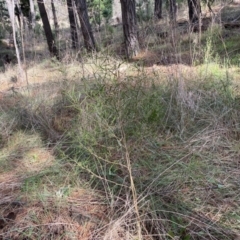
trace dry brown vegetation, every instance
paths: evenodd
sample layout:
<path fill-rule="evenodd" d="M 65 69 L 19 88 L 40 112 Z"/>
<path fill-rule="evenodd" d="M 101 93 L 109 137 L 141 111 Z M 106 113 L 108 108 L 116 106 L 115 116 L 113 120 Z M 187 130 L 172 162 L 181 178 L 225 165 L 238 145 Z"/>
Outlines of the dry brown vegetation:
<path fill-rule="evenodd" d="M 148 240 L 193 239 L 236 240 L 240 238 L 239 157 L 240 149 L 239 138 L 240 134 L 239 81 L 239 29 L 224 29 L 216 20 L 207 30 L 202 32 L 201 43 L 197 42 L 200 33 L 189 32 L 180 20 L 174 42 L 171 37 L 161 38 L 155 33 L 166 24 L 161 22 L 149 27 L 141 26 L 144 36 L 144 51 L 130 62 L 126 62 L 117 54 L 122 53 L 120 33 L 119 29 L 112 33 L 96 33 L 104 47 L 102 51 L 91 55 L 82 53 L 79 62 L 79 55 L 66 48 L 62 53 L 64 57 L 61 63 L 46 57 L 47 52 L 37 37 L 37 44 L 26 42 L 26 49 L 30 49 L 25 68 L 29 82 L 17 80 L 17 68 L 14 61 L 5 67 L 0 76 L 0 239 L 40 239 L 123 240 L 144 239 Z M 229 5 L 224 8 L 217 6 L 214 10 L 221 10 L 221 17 L 226 19 L 229 15 L 239 13 L 239 5 Z M 115 39 L 108 45 L 109 38 Z"/>

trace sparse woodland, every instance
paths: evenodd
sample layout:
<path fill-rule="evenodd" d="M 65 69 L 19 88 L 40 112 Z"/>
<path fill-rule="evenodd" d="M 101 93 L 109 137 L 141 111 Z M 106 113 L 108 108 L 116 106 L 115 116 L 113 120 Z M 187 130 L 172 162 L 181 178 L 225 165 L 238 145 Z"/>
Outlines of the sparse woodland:
<path fill-rule="evenodd" d="M 240 239 L 240 53 L 240 2 L 235 0 L 33 0 L 0 0 L 0 240 L 61 240 L 236 240 Z"/>

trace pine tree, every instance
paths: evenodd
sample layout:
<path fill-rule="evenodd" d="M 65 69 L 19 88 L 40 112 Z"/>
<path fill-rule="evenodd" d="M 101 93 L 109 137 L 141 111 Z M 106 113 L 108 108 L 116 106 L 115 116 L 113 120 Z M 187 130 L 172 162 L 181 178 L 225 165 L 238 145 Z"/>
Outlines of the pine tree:
<path fill-rule="evenodd" d="M 135 0 L 120 0 L 121 3 L 122 15 L 123 30 L 125 47 L 126 51 L 127 58 L 131 59 L 132 58 L 137 55 L 140 50 L 138 38 L 138 34 L 137 25 L 136 15 Z"/>

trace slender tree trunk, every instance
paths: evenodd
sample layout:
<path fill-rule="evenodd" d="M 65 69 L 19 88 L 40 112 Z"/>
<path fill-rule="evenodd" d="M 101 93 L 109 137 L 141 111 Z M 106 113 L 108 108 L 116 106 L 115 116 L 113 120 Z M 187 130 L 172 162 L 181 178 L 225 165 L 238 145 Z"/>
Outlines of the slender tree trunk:
<path fill-rule="evenodd" d="M 50 26 L 49 21 L 45 7 L 44 2 L 43 0 L 38 0 L 38 5 L 41 18 L 43 23 L 43 27 L 45 32 L 46 37 L 49 50 L 51 55 L 56 57 L 59 61 L 59 57 L 58 53 L 53 36 L 52 31 Z"/>
<path fill-rule="evenodd" d="M 189 20 L 191 24 L 195 23 L 199 21 L 199 18 L 201 13 L 201 9 L 200 0 L 188 0 L 189 14 Z"/>
<path fill-rule="evenodd" d="M 14 44 L 17 58 L 18 63 L 19 71 L 20 78 L 23 78 L 23 70 L 21 62 L 20 54 L 17 43 L 16 37 L 16 33 L 15 16 L 15 5 L 14 0 L 7 0 L 7 5 L 9 14 L 12 27 L 13 35 Z"/>
<path fill-rule="evenodd" d="M 150 2 L 147 1 L 146 4 L 146 15 L 148 19 L 152 16 L 150 16 L 151 9 L 150 4 L 151 6 Z"/>
<path fill-rule="evenodd" d="M 55 5 L 54 4 L 54 0 L 51 0 L 51 5 L 53 17 L 55 30 L 58 35 L 59 31 L 59 27 L 57 18 L 56 13 Z"/>
<path fill-rule="evenodd" d="M 35 27 L 35 17 L 36 19 L 34 4 L 33 0 L 29 0 L 30 6 L 30 27 L 33 28 Z"/>
<path fill-rule="evenodd" d="M 22 24 L 21 20 L 22 16 L 22 12 L 18 1 L 14 1 L 13 5 L 14 3 L 14 12 L 17 18 L 17 19 L 19 26 L 17 27 L 22 28 Z"/>
<path fill-rule="evenodd" d="M 169 0 L 169 16 L 171 25 L 174 26 L 176 25 L 177 13 L 177 7 L 176 0 Z"/>
<path fill-rule="evenodd" d="M 95 41 L 93 35 L 89 19 L 87 6 L 86 1 L 87 0 L 75 0 L 75 2 L 77 9 L 81 26 L 82 34 L 83 34 L 84 42 L 85 46 L 88 51 L 91 51 L 96 49 L 95 45 Z"/>
<path fill-rule="evenodd" d="M 157 19 L 162 19 L 162 0 L 155 0 L 154 10 L 154 14 Z"/>
<path fill-rule="evenodd" d="M 125 47 L 126 51 L 127 58 L 132 58 L 138 54 L 140 50 L 138 38 L 138 33 L 136 17 L 135 0 L 120 0 L 121 3 L 122 15 L 123 30 Z"/>
<path fill-rule="evenodd" d="M 81 28 L 79 24 L 80 22 L 78 15 L 77 8 L 74 0 L 72 2 L 73 5 L 74 17 L 77 30 L 79 45 L 80 43 L 80 36 Z"/>
<path fill-rule="evenodd" d="M 27 31 L 25 30 L 28 30 L 27 25 L 28 27 L 28 22 L 27 22 L 25 17 L 24 16 L 20 5 L 21 1 L 19 0 L 15 1 L 15 5 L 16 3 L 17 1 L 18 6 L 18 7 L 20 10 L 20 24 L 21 22 L 20 27 L 21 25 L 20 29 L 20 33 L 21 43 L 22 56 L 24 65 L 26 66 L 26 62 L 25 45 L 25 41 L 24 43 L 25 36 Z M 27 72 L 26 68 L 24 72 L 25 73 L 25 77 L 27 84 L 28 87 L 29 85 Z M 27 15 L 29 18 L 30 14 L 30 10 Z"/>
<path fill-rule="evenodd" d="M 72 48 L 75 49 L 76 49 L 79 43 L 78 40 L 77 30 L 76 25 L 74 13 L 73 8 L 73 4 L 72 0 L 67 0 L 68 11 L 70 26 L 72 41 Z"/>

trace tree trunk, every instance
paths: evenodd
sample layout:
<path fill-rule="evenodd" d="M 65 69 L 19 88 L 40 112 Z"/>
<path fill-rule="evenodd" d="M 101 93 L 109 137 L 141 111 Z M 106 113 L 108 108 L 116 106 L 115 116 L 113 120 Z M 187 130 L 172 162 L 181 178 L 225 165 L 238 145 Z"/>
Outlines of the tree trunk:
<path fill-rule="evenodd" d="M 199 21 L 199 19 L 201 12 L 201 8 L 200 1 L 198 0 L 188 0 L 189 14 L 189 20 L 191 24 L 195 23 Z"/>
<path fill-rule="evenodd" d="M 154 13 L 155 17 L 158 19 L 162 19 L 162 0 L 155 0 Z"/>
<path fill-rule="evenodd" d="M 33 0 L 29 0 L 30 6 L 30 20 L 29 18 L 30 23 L 30 27 L 33 28 L 35 27 L 35 21 L 36 17 L 35 13 L 34 4 Z"/>
<path fill-rule="evenodd" d="M 76 49 L 79 43 L 78 40 L 77 30 L 76 25 L 74 13 L 73 8 L 73 4 L 72 0 L 67 0 L 68 11 L 70 26 L 72 41 L 72 48 L 75 49 Z"/>
<path fill-rule="evenodd" d="M 19 71 L 20 78 L 23 78 L 23 70 L 21 62 L 20 54 L 19 49 L 17 44 L 16 35 L 15 17 L 15 8 L 14 4 L 15 6 L 14 0 L 7 0 L 7 5 L 9 14 L 12 27 L 13 35 L 14 44 L 17 58 L 18 63 Z"/>
<path fill-rule="evenodd" d="M 57 21 L 56 11 L 54 3 L 54 0 L 51 0 L 51 5 L 53 17 L 55 30 L 58 35 L 59 30 L 58 19 Z"/>
<path fill-rule="evenodd" d="M 20 5 L 18 1 L 14 1 L 13 5 L 14 3 L 14 12 L 17 18 L 20 30 L 22 28 L 22 24 L 21 20 L 22 16 L 22 13 Z"/>
<path fill-rule="evenodd" d="M 82 33 L 83 34 L 84 42 L 85 46 L 88 51 L 91 51 L 96 49 L 95 44 L 95 42 L 91 28 L 91 26 L 89 20 L 88 11 L 87 7 L 86 0 L 75 0 L 75 2 L 80 21 Z"/>
<path fill-rule="evenodd" d="M 174 26 L 176 25 L 177 13 L 177 7 L 176 0 L 169 0 L 169 16 L 171 25 Z"/>
<path fill-rule="evenodd" d="M 53 36 L 52 31 L 50 26 L 49 21 L 45 7 L 44 2 L 43 0 L 37 0 L 40 14 L 42 20 L 43 26 L 45 33 L 49 50 L 51 55 L 56 57 L 59 61 L 59 57 L 58 53 Z"/>
<path fill-rule="evenodd" d="M 135 0 L 120 0 L 121 4 L 122 16 L 123 30 L 125 47 L 126 51 L 127 58 L 130 59 L 137 55 L 138 54 L 140 50 L 138 38 L 138 33 L 136 17 Z"/>
<path fill-rule="evenodd" d="M 81 28 L 79 24 L 80 22 L 78 14 L 76 5 L 74 0 L 72 2 L 73 5 L 74 17 L 77 30 L 79 45 L 80 43 L 80 37 L 79 33 L 81 32 Z"/>

